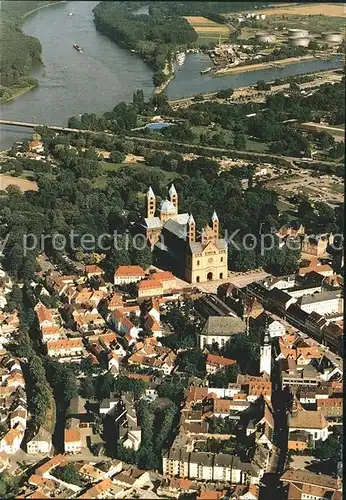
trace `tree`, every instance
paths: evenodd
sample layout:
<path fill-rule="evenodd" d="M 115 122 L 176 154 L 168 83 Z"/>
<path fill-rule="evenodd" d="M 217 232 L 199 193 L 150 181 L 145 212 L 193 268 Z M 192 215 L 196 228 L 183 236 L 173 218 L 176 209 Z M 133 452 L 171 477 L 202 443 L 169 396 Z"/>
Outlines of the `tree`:
<path fill-rule="evenodd" d="M 244 134 L 237 134 L 234 136 L 233 143 L 233 148 L 237 150 L 246 150 L 247 146 L 246 142 L 246 138 Z"/>
<path fill-rule="evenodd" d="M 165 83 L 167 78 L 164 72 L 162 71 L 156 71 L 153 76 L 153 83 L 155 87 L 158 87 Z"/>
<path fill-rule="evenodd" d="M 112 150 L 110 153 L 109 161 L 115 163 L 120 163 L 124 162 L 126 157 L 125 153 L 117 150 Z"/>
<path fill-rule="evenodd" d="M 93 399 L 95 396 L 95 389 L 94 385 L 93 380 L 90 376 L 85 377 L 87 378 L 82 379 L 80 386 L 80 391 L 82 396 L 87 399 Z"/>
<path fill-rule="evenodd" d="M 166 376 L 158 387 L 157 390 L 159 397 L 164 398 L 169 398 L 173 401 L 179 406 L 184 395 L 185 387 L 179 379 L 179 378 L 174 375 L 169 380 Z"/>
<path fill-rule="evenodd" d="M 223 369 L 218 371 L 214 374 L 209 375 L 209 379 L 210 387 L 222 387 L 227 388 L 230 383 L 235 383 L 238 375 L 240 371 L 238 364 L 233 364 Z"/>
<path fill-rule="evenodd" d="M 341 449 L 341 445 L 339 440 L 333 436 L 329 436 L 326 441 L 316 441 L 315 448 L 313 452 L 315 457 L 320 460 L 332 460 L 336 462 L 340 460 Z"/>
<path fill-rule="evenodd" d="M 264 90 L 270 90 L 270 85 L 268 84 L 263 80 L 259 80 L 256 85 L 256 89 L 259 90 L 263 91 Z"/>
<path fill-rule="evenodd" d="M 97 399 L 101 401 L 102 400 L 110 397 L 111 392 L 113 392 L 114 388 L 114 380 L 113 376 L 109 373 L 104 374 L 106 375 L 101 375 L 96 378 L 95 381 L 95 389 Z"/>
<path fill-rule="evenodd" d="M 227 88 L 229 89 L 222 89 L 217 92 L 217 97 L 221 99 L 227 99 L 231 97 L 233 95 L 234 91 L 232 88 Z"/>
<path fill-rule="evenodd" d="M 147 245 L 143 248 L 139 249 L 133 249 L 131 257 L 132 262 L 134 265 L 138 265 L 144 269 L 145 270 L 151 266 L 152 262 L 152 252 L 150 248 Z M 141 239 L 140 241 L 142 245 L 143 240 Z M 135 244 L 135 239 L 134 241 L 134 246 Z"/>
<path fill-rule="evenodd" d="M 54 476 L 63 481 L 67 483 L 73 484 L 77 486 L 82 486 L 83 482 L 74 464 L 72 463 L 68 463 L 68 464 L 62 467 L 56 467 L 53 472 Z"/>
<path fill-rule="evenodd" d="M 191 376 L 203 377 L 205 373 L 205 361 L 204 356 L 201 350 L 197 348 L 180 353 L 178 360 L 179 371 L 182 371 Z"/>

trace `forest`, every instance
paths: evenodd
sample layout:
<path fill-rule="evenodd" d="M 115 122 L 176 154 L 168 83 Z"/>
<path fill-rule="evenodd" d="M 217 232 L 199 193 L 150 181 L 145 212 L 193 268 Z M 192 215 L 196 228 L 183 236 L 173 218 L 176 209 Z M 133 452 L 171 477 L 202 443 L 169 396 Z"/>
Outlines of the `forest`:
<path fill-rule="evenodd" d="M 0 36 L 1 51 L 0 66 L 0 102 L 4 102 L 13 96 L 16 88 L 28 87 L 37 85 L 37 81 L 30 76 L 33 64 L 40 60 L 42 48 L 38 39 L 24 34 L 21 29 L 24 15 L 36 8 L 52 2 L 49 1 L 7 1 L 1 3 Z"/>
<path fill-rule="evenodd" d="M 152 15 L 136 15 L 132 13 L 136 2 L 102 2 L 94 8 L 94 19 L 96 27 L 99 31 L 117 43 L 131 50 L 135 50 L 138 54 L 154 71 L 153 80 L 155 85 L 161 85 L 168 76 L 168 71 L 164 72 L 166 65 L 166 61 L 171 61 L 173 52 L 180 47 L 188 46 L 197 40 L 197 34 L 187 21 L 181 17 L 167 15 L 158 9 L 155 9 Z"/>

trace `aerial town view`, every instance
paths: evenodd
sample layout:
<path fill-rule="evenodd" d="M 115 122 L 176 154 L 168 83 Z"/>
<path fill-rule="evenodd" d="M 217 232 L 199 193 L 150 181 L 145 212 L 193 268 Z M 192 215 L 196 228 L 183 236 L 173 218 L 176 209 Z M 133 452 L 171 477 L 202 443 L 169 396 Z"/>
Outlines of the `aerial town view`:
<path fill-rule="evenodd" d="M 0 0 L 0 498 L 15 499 L 341 500 L 343 469 L 344 213 L 346 6 L 342 2 L 121 1 Z"/>

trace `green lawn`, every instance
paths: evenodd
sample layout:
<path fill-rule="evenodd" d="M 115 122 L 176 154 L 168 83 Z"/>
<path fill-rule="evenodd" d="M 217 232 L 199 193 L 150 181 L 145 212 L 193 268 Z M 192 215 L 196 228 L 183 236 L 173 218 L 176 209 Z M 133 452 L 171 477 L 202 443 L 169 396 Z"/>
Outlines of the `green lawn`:
<path fill-rule="evenodd" d="M 279 212 L 282 212 L 289 211 L 295 208 L 295 206 L 287 202 L 279 200 L 276 205 Z"/>
<path fill-rule="evenodd" d="M 247 138 L 246 142 L 247 144 L 247 150 L 252 151 L 263 153 L 261 152 L 267 152 L 267 147 L 265 143 L 252 139 Z"/>

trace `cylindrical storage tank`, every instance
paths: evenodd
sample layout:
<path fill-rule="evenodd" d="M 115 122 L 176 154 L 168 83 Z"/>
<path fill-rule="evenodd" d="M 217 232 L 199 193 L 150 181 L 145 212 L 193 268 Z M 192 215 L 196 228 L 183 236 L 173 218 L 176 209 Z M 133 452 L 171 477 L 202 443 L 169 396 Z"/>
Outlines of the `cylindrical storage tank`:
<path fill-rule="evenodd" d="M 343 39 L 342 33 L 340 32 L 326 32 L 322 33 L 322 40 L 328 43 L 341 43 Z"/>
<path fill-rule="evenodd" d="M 276 36 L 268 33 L 266 32 L 257 32 L 255 35 L 256 40 L 263 43 L 274 43 L 276 40 Z"/>
<path fill-rule="evenodd" d="M 300 29 L 295 29 L 291 28 L 293 29 L 288 29 L 288 34 L 289 38 L 294 38 L 292 37 L 299 38 L 307 38 L 309 34 L 310 33 L 306 30 Z"/>
<path fill-rule="evenodd" d="M 290 37 L 289 36 L 289 41 L 292 46 L 299 47 L 308 47 L 309 43 L 310 43 L 310 39 L 308 38 Z"/>
<path fill-rule="evenodd" d="M 261 20 L 265 20 L 266 19 L 266 15 L 264 14 L 260 14 L 260 18 Z"/>

